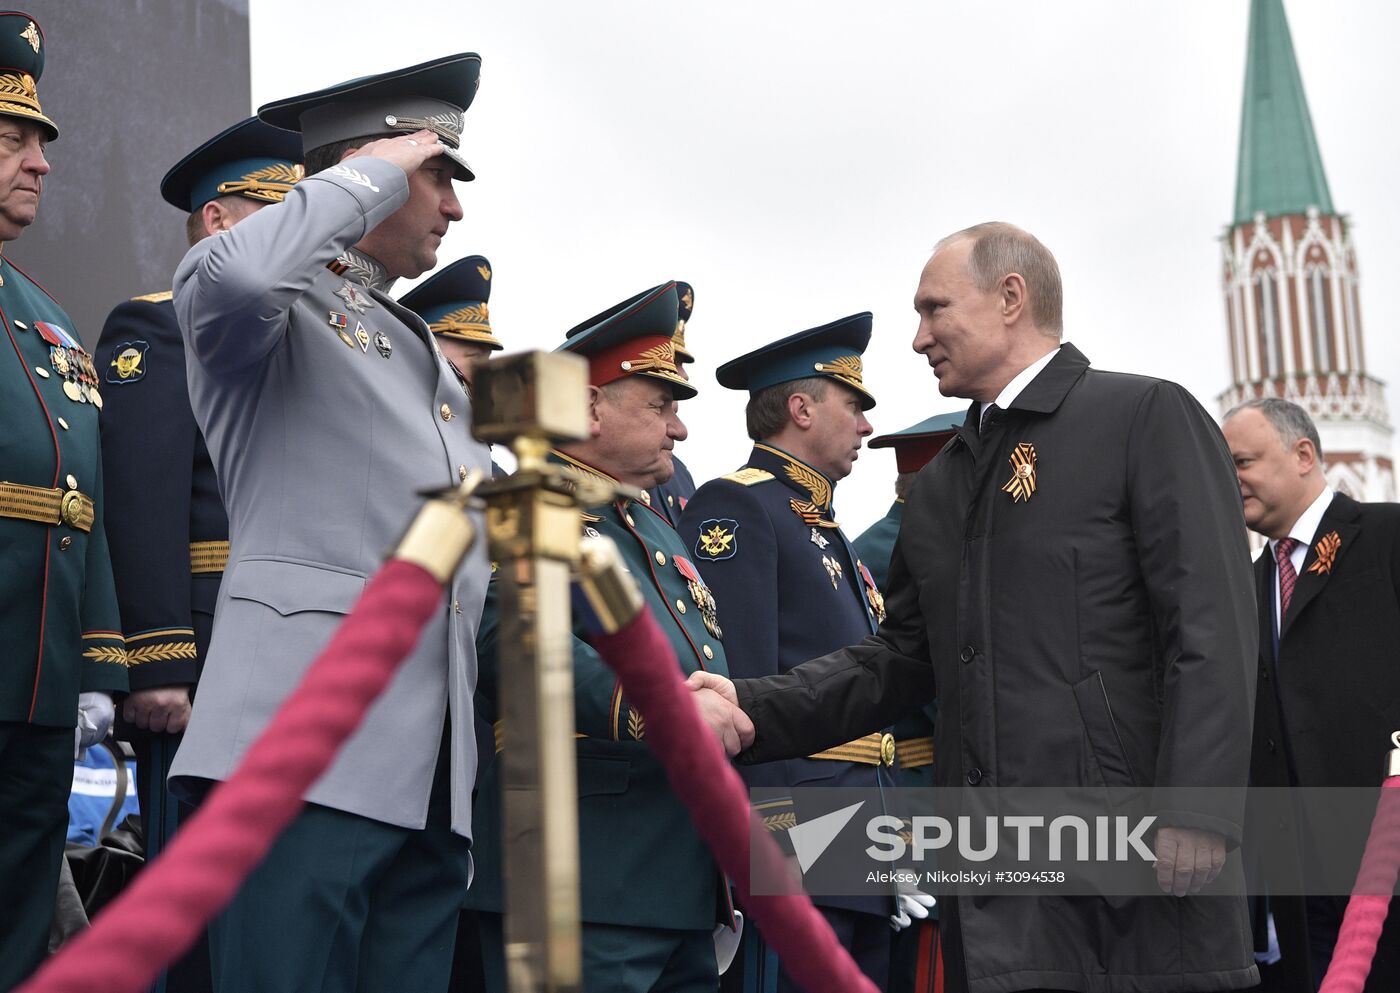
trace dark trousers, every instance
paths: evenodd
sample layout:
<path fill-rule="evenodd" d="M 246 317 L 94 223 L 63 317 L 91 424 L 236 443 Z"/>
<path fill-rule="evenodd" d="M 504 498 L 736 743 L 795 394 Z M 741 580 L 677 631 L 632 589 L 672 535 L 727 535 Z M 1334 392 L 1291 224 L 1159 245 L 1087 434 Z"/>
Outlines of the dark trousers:
<path fill-rule="evenodd" d="M 397 993 L 440 993 L 448 988 L 459 912 L 470 869 L 469 842 L 450 831 L 450 787 L 444 746 L 434 783 L 426 828 L 412 831 L 321 806 L 307 805 L 240 890 L 233 903 L 209 928 L 214 988 L 221 993 Z"/>
<path fill-rule="evenodd" d="M 44 959 L 53 918 L 68 821 L 67 803 L 73 780 L 74 728 L 52 728 L 12 722 L 0 722 L 0 879 L 4 894 L 0 901 L 0 991 L 9 991 L 30 975 Z"/>
<path fill-rule="evenodd" d="M 718 978 L 712 933 L 705 931 L 652 929 L 584 923 L 582 927 L 582 990 L 586 993 L 716 993 Z M 500 914 L 480 913 L 480 927 L 486 984 L 488 993 L 507 993 L 504 956 L 503 918 Z"/>
<path fill-rule="evenodd" d="M 153 734 L 142 732 L 129 735 L 136 758 L 138 797 L 147 862 L 155 859 L 169 843 L 180 823 L 192 816 L 197 807 L 175 797 L 168 789 L 166 781 L 171 763 L 182 738 L 181 734 Z M 212 983 L 207 932 L 201 932 L 194 945 L 159 977 L 151 988 L 151 993 L 211 993 Z"/>
<path fill-rule="evenodd" d="M 891 948 L 890 941 L 892 933 L 887 916 L 860 912 L 841 908 L 817 907 L 834 931 L 839 943 L 849 951 L 857 966 L 879 990 L 887 990 Z M 802 993 L 802 989 L 792 981 L 786 969 L 780 969 L 777 986 L 779 993 Z"/>

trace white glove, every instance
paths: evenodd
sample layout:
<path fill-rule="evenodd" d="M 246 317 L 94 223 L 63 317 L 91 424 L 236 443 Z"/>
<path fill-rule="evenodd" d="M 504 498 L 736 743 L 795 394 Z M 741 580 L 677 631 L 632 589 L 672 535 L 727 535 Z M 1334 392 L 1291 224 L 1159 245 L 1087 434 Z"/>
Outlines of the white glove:
<path fill-rule="evenodd" d="M 76 748 L 78 752 L 105 739 L 114 721 L 115 711 L 113 699 L 108 693 L 100 691 L 81 692 L 78 699 L 78 712 L 75 731 L 76 741 Z"/>
<path fill-rule="evenodd" d="M 912 924 L 913 919 L 926 919 L 930 911 L 936 904 L 936 898 L 919 890 L 910 884 L 901 883 L 897 885 L 896 904 L 896 912 L 890 916 L 890 925 L 897 932 Z"/>
<path fill-rule="evenodd" d="M 730 966 L 735 958 L 743 931 L 744 917 L 742 911 L 734 910 L 735 927 L 731 930 L 727 925 L 720 924 L 715 927 L 713 935 L 717 965 L 719 974 L 723 974 Z"/>

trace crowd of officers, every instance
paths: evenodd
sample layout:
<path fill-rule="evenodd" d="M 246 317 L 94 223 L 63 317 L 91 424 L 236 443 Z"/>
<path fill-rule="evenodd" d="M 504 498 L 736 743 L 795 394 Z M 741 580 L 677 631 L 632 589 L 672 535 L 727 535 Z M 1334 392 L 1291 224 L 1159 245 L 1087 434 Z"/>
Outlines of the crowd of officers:
<path fill-rule="evenodd" d="M 498 470 L 470 430 L 472 368 L 502 346 L 488 319 L 492 268 L 485 256 L 463 257 L 396 299 L 392 283 L 435 269 L 439 240 L 462 212 L 453 183 L 475 179 L 459 148 L 463 115 L 477 92 L 479 57 L 466 53 L 271 103 L 192 150 L 163 177 L 161 196 L 185 214 L 190 247 L 168 290 L 135 297 L 113 309 L 90 353 L 56 300 L 0 257 L 0 316 L 13 355 L 0 363 L 0 532 L 7 662 L 0 674 L 0 879 L 0 991 L 14 987 L 42 961 L 58 882 L 73 752 L 115 732 L 135 745 L 147 857 L 155 856 L 210 785 L 226 777 L 352 604 L 417 503 L 416 490 Z M 973 446 L 992 420 L 944 414 L 868 443 L 897 455 L 896 499 L 884 519 L 852 541 L 837 523 L 833 494 L 872 432 L 862 357 L 873 333 L 867 312 L 773 341 L 719 366 L 719 385 L 748 394 L 746 426 L 754 447 L 737 470 L 697 487 L 672 449 L 688 436 L 677 406 L 698 392 L 686 371 L 694 288 L 670 280 L 577 324 L 557 347 L 589 362 L 589 437 L 550 454 L 577 472 L 637 487 L 645 496 L 589 509 L 586 532 L 613 537 L 686 672 L 748 679 L 774 675 L 872 636 L 885 620 L 890 566 L 909 486 L 951 438 Z M 444 608 L 293 824 L 198 947 L 160 980 L 173 990 L 504 990 L 501 794 L 494 691 L 503 660 L 490 565 L 478 547 L 450 583 Z M 573 643 L 586 990 L 603 991 L 787 990 L 795 987 L 743 915 L 646 743 L 646 723 L 578 628 Z M 792 787 L 932 784 L 935 704 L 913 698 L 897 723 L 809 753 L 740 767 L 750 785 L 765 788 L 764 821 L 779 838 L 797 821 Z M 35 92 L 45 58 L 42 30 L 27 14 L 0 15 L 0 241 L 14 241 L 35 218 L 54 125 Z M 934 900 L 918 892 L 816 900 L 822 913 L 878 989 L 934 990 L 944 983 Z M 1321 499 L 1316 439 L 1269 407 L 1235 420 L 1254 433 L 1234 444 L 1315 457 L 1304 478 L 1311 507 Z M 1033 449 L 1013 471 L 1003 499 L 1029 501 L 1037 487 Z M 1235 453 L 1242 482 L 1259 457 Z M 1315 537 L 1308 530 L 1286 601 Z M 1052 350 L 1025 371 L 1046 370 Z"/>

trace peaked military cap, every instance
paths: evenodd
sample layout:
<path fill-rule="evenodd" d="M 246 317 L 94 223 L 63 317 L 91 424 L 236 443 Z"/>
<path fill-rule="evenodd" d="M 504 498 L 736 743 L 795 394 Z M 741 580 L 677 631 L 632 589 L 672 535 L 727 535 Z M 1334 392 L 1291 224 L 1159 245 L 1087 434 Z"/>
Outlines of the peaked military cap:
<path fill-rule="evenodd" d="M 678 317 L 673 342 L 673 348 L 677 364 L 696 361 L 694 355 L 687 350 L 685 343 L 685 332 L 686 324 L 693 311 L 694 299 L 694 292 L 690 284 L 677 280 L 676 285 L 678 300 Z"/>
<path fill-rule="evenodd" d="M 162 198 L 181 210 L 191 213 L 220 196 L 237 195 L 262 203 L 280 202 L 302 176 L 301 143 L 298 134 L 268 124 L 255 117 L 250 117 L 228 128 L 188 153 L 165 174 L 160 187 Z"/>
<path fill-rule="evenodd" d="M 45 48 L 42 30 L 30 15 L 16 11 L 0 11 L 0 114 L 36 122 L 43 127 L 49 140 L 58 138 L 58 129 L 55 123 L 43 113 L 37 94 L 37 81 L 41 77 L 45 60 Z"/>
<path fill-rule="evenodd" d="M 825 377 L 833 379 L 856 391 L 861 397 L 862 410 L 875 407 L 875 399 L 864 386 L 862 356 L 872 334 L 872 313 L 863 312 L 811 329 L 800 332 L 764 346 L 723 364 L 717 371 L 717 381 L 727 388 L 755 393 L 772 386 L 811 377 Z"/>
<path fill-rule="evenodd" d="M 259 109 L 258 116 L 269 124 L 302 133 L 303 148 L 307 151 L 339 141 L 365 136 L 407 134 L 426 128 L 435 132 L 445 147 L 444 154 L 457 165 L 455 178 L 468 182 L 476 177 L 460 151 L 464 115 L 479 86 L 480 56 L 474 53 L 460 53 L 401 69 L 352 79 L 317 91 L 268 103 Z"/>
<path fill-rule="evenodd" d="M 635 374 L 662 380 L 670 384 L 677 400 L 693 398 L 698 392 L 677 371 L 673 343 L 678 311 L 677 284 L 673 281 L 649 289 L 579 324 L 566 333 L 566 340 L 556 351 L 574 352 L 588 359 L 590 367 L 590 385 L 601 386 Z"/>
<path fill-rule="evenodd" d="M 422 317 L 434 334 L 446 338 L 487 346 L 493 350 L 503 349 L 503 344 L 491 332 L 488 308 L 492 273 L 488 259 L 479 255 L 474 255 L 452 262 L 399 299 L 399 303 Z"/>
<path fill-rule="evenodd" d="M 899 431 L 875 437 L 866 444 L 868 448 L 894 448 L 899 473 L 916 472 L 933 459 L 953 436 L 957 427 L 965 421 L 966 411 L 959 411 L 954 413 L 939 414 Z"/>

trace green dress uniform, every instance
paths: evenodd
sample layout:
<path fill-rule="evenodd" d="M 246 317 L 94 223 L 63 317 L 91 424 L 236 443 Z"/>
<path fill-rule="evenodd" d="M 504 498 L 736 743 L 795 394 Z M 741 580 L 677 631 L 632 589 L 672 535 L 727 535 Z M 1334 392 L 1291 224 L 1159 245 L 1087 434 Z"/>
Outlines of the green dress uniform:
<path fill-rule="evenodd" d="M 52 919 L 64 846 L 80 692 L 126 690 L 126 661 L 104 529 L 98 419 L 102 403 L 94 364 L 74 333 L 71 320 L 55 300 L 6 259 L 0 258 L 0 451 L 0 635 L 7 663 L 0 670 L 0 835 L 0 991 L 16 986 L 43 960 Z M 28 14 L 0 12 L 0 115 L 37 125 L 51 141 L 58 129 L 39 107 L 36 84 L 45 63 L 42 33 Z M 4 156 L 36 154 L 6 147 Z M 37 167 L 16 163 L 19 169 L 37 173 Z"/>
<path fill-rule="evenodd" d="M 733 924 L 727 891 L 715 862 L 646 742 L 646 723 L 627 698 L 613 672 L 585 640 L 586 628 L 575 618 L 573 649 L 584 989 L 626 993 L 660 990 L 682 993 L 716 990 L 717 972 L 713 936 L 716 923 Z M 668 519 L 651 503 L 618 500 L 587 512 L 585 534 L 611 537 L 674 649 L 683 674 L 703 670 L 729 675 L 712 596 Z M 492 763 L 481 780 L 473 828 L 477 873 L 466 904 L 483 911 L 483 942 L 489 990 L 504 991 L 501 931 L 503 852 L 501 834 L 500 762 Z M 494 582 L 488 593 L 478 640 L 480 671 L 477 707 L 494 721 L 499 666 L 509 663 L 508 647 L 500 646 Z M 646 327 L 656 311 L 676 313 L 673 283 L 624 303 L 606 324 L 624 337 Z M 675 374 L 667 338 L 636 337 L 631 361 L 640 366 L 649 347 L 664 379 L 674 384 L 677 398 L 693 396 L 695 391 Z M 580 473 L 614 481 L 605 473 L 565 454 L 550 456 Z M 576 350 L 591 356 L 593 344 L 608 348 L 607 334 L 594 334 Z M 509 729 L 497 726 L 496 748 L 509 748 Z M 610 357 L 628 361 L 615 349 Z"/>

